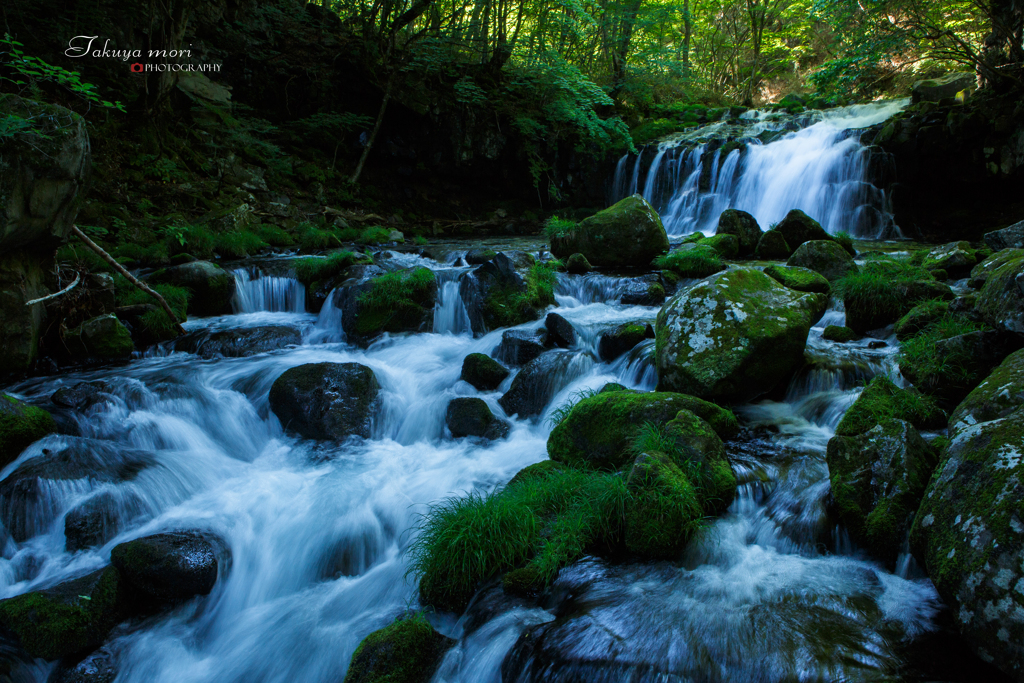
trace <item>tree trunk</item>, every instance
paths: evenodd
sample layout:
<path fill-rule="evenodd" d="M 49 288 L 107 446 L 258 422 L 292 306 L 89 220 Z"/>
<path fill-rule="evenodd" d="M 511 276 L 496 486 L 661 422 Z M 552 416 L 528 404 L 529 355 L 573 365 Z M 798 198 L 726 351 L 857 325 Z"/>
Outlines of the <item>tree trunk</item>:
<path fill-rule="evenodd" d="M 353 184 L 357 183 L 381 126 L 387 106 L 391 97 L 395 76 L 393 72 L 388 78 L 383 98 L 374 126 L 366 143 L 356 167 L 349 181 Z"/>

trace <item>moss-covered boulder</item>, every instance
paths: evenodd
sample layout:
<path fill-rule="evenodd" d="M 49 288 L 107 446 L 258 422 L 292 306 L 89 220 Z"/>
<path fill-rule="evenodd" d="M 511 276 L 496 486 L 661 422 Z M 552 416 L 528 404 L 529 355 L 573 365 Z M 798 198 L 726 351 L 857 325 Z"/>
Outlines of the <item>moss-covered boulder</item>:
<path fill-rule="evenodd" d="M 918 304 L 896 322 L 894 330 L 898 340 L 904 341 L 912 337 L 934 323 L 944 318 L 949 311 L 949 302 L 942 299 L 933 299 Z"/>
<path fill-rule="evenodd" d="M 835 284 L 835 289 L 843 298 L 847 325 L 861 334 L 894 323 L 920 302 L 935 299 L 951 300 L 955 297 L 949 286 L 936 280 L 925 270 L 900 262 L 879 260 L 870 262 L 858 271 L 852 272 Z"/>
<path fill-rule="evenodd" d="M 313 363 L 291 368 L 278 377 L 272 385 L 269 396 L 270 406 L 285 429 L 297 432 L 305 438 L 343 440 L 353 435 L 366 438 L 370 436 L 372 420 L 379 405 L 380 387 L 372 369 L 356 363 Z"/>
<path fill-rule="evenodd" d="M 698 527 L 702 512 L 696 489 L 678 464 L 665 454 L 656 451 L 641 454 L 635 458 L 627 478 L 627 489 L 630 494 L 625 516 L 625 544 L 630 553 L 653 558 L 674 558 Z"/>
<path fill-rule="evenodd" d="M 122 580 L 115 567 L 109 567 L 48 589 L 24 594 L 0 602 L 0 627 L 15 636 L 23 649 L 35 658 L 52 660 L 87 651 L 101 645 L 111 630 L 125 615 Z"/>
<path fill-rule="evenodd" d="M 764 269 L 765 274 L 789 288 L 801 292 L 814 292 L 828 295 L 831 290 L 830 282 L 825 276 L 806 267 L 772 264 Z"/>
<path fill-rule="evenodd" d="M 633 322 L 623 323 L 601 333 L 598 342 L 598 349 L 599 357 L 605 361 L 611 361 L 634 348 L 638 344 L 647 338 L 654 338 L 654 330 L 652 325 L 645 321 L 635 321 Z"/>
<path fill-rule="evenodd" d="M 920 390 L 936 399 L 940 404 L 949 409 L 960 403 L 1010 352 L 1020 347 L 1019 337 L 995 330 L 983 329 L 936 339 L 928 335 L 922 335 L 905 343 L 899 357 L 900 372 Z"/>
<path fill-rule="evenodd" d="M 111 551 L 111 563 L 119 572 L 125 587 L 138 603 L 147 607 L 168 605 L 210 593 L 216 583 L 220 566 L 218 555 L 224 552 L 224 543 L 200 531 L 182 530 L 157 534 L 136 539 L 115 546 Z"/>
<path fill-rule="evenodd" d="M 468 250 L 464 258 L 467 264 L 472 265 L 480 265 L 494 258 L 497 254 L 497 252 L 489 248 L 475 248 Z"/>
<path fill-rule="evenodd" d="M 547 450 L 551 460 L 574 466 L 589 466 L 601 469 L 619 469 L 629 461 L 628 448 L 639 427 L 645 423 L 663 425 L 671 421 L 683 410 L 689 411 L 703 420 L 720 439 L 733 437 L 739 430 L 738 422 L 732 412 L 692 396 L 669 392 L 634 392 L 626 390 L 605 392 L 581 400 L 555 428 L 548 439 Z"/>
<path fill-rule="evenodd" d="M 832 497 L 839 517 L 854 539 L 875 555 L 889 562 L 896 560 L 936 462 L 928 446 L 913 426 L 904 420 L 884 419 L 878 424 L 858 436 L 836 436 L 829 440 L 826 455 L 829 471 Z"/>
<path fill-rule="evenodd" d="M 479 398 L 469 397 L 460 397 L 450 401 L 446 410 L 445 423 L 455 438 L 466 437 L 480 437 L 493 440 L 503 438 L 509 433 L 509 424 L 503 420 L 495 417 L 485 401 Z"/>
<path fill-rule="evenodd" d="M 784 219 L 777 224 L 774 229 L 778 231 L 784 238 L 789 248 L 795 250 L 808 241 L 832 241 L 833 239 L 818 222 L 800 210 L 794 209 L 789 212 Z"/>
<path fill-rule="evenodd" d="M 762 231 L 754 216 L 744 211 L 733 209 L 728 209 L 720 214 L 718 226 L 716 231 L 717 235 L 726 234 L 735 235 L 739 241 L 738 256 L 743 257 L 748 257 L 754 254 L 762 235 Z"/>
<path fill-rule="evenodd" d="M 977 311 L 988 324 L 997 329 L 1024 335 L 1024 293 L 1019 282 L 1024 281 L 1024 252 L 1018 257 L 1006 256 L 1002 264 L 988 270 L 988 275 L 979 293 L 977 305 Z"/>
<path fill-rule="evenodd" d="M 733 259 L 738 257 L 740 249 L 739 239 L 736 235 L 730 234 L 717 234 L 701 241 L 700 246 L 705 248 L 709 247 L 715 250 L 722 258 L 729 259 Z"/>
<path fill-rule="evenodd" d="M 566 271 L 572 274 L 585 274 L 590 272 L 593 270 L 593 266 L 582 253 L 574 253 L 568 257 L 565 263 Z"/>
<path fill-rule="evenodd" d="M 951 413 L 948 421 L 950 436 L 955 436 L 979 424 L 1007 417 L 1024 405 L 1024 350 L 1018 350 L 1007 356 Z"/>
<path fill-rule="evenodd" d="M 941 270 L 946 272 L 948 278 L 957 279 L 968 276 L 971 270 L 976 264 L 976 256 L 969 243 L 964 241 L 950 243 L 934 248 L 927 253 L 922 266 L 931 271 Z"/>
<path fill-rule="evenodd" d="M 420 613 L 399 619 L 382 629 L 373 632 L 365 637 L 354 653 L 343 683 L 427 683 L 432 677 L 445 651 L 455 642 L 436 632 Z"/>
<path fill-rule="evenodd" d="M 134 344 L 129 331 L 113 313 L 95 317 L 64 333 L 64 345 L 75 357 L 105 360 L 114 360 L 128 358 L 134 350 Z"/>
<path fill-rule="evenodd" d="M 437 284 L 433 272 L 425 267 L 389 272 L 361 282 L 345 281 L 335 294 L 334 305 L 341 310 L 342 326 L 349 341 L 364 346 L 382 333 L 429 332 L 432 328 L 434 307 L 437 296 Z"/>
<path fill-rule="evenodd" d="M 760 271 L 752 268 L 737 268 L 713 276 L 686 289 L 669 301 L 658 314 L 656 326 L 656 356 L 660 389 L 690 394 L 701 398 L 730 403 L 747 401 L 771 389 L 789 375 L 803 362 L 803 352 L 810 327 L 826 310 L 828 298 L 823 294 L 797 292 L 782 285 Z"/>
<path fill-rule="evenodd" d="M 726 269 L 726 266 L 718 252 L 712 248 L 703 246 L 702 242 L 684 244 L 667 255 L 656 259 L 655 266 L 661 269 L 670 276 L 681 278 L 703 278 Z"/>
<path fill-rule="evenodd" d="M 759 240 L 755 253 L 755 257 L 760 260 L 780 260 L 787 259 L 793 252 L 782 233 L 776 229 L 772 229 L 764 232 Z"/>
<path fill-rule="evenodd" d="M 563 259 L 580 252 L 592 265 L 600 267 L 648 267 L 654 258 L 668 251 L 669 245 L 667 234 L 656 211 L 644 198 L 637 194 L 622 200 L 612 206 L 584 220 L 575 229 L 551 238 L 551 251 L 557 257 Z"/>
<path fill-rule="evenodd" d="M 965 428 L 953 437 L 926 490 L 912 528 L 911 545 L 946 604 L 962 635 L 983 659 L 994 664 L 1017 680 L 1024 680 L 1024 596 L 1019 588 L 1024 585 L 1024 568 L 1020 559 L 1024 556 L 1024 462 L 1024 411 L 1018 410 L 1009 415 Z"/>
<path fill-rule="evenodd" d="M 556 275 L 554 263 L 536 263 L 528 268 L 525 277 L 516 271 L 516 264 L 504 253 L 498 253 L 495 257 L 464 276 L 460 282 L 460 296 L 465 304 L 473 333 L 478 336 L 496 328 L 513 326 L 537 319 L 540 315 L 540 309 L 555 304 L 553 291 Z"/>
<path fill-rule="evenodd" d="M 859 335 L 850 328 L 843 326 L 830 325 L 825 327 L 822 334 L 823 339 L 830 341 L 841 343 L 847 343 L 858 339 Z"/>
<path fill-rule="evenodd" d="M 494 391 L 509 376 L 509 371 L 495 360 L 482 353 L 471 353 L 464 358 L 460 379 L 467 382 L 479 391 Z"/>
<path fill-rule="evenodd" d="M 865 433 L 888 418 L 908 422 L 918 429 L 941 429 L 946 423 L 946 414 L 928 398 L 915 391 L 899 388 L 893 382 L 883 375 L 878 375 L 870 382 L 846 411 L 836 429 L 836 434 L 842 436 L 854 436 Z"/>
<path fill-rule="evenodd" d="M 26 447 L 46 435 L 56 431 L 56 425 L 51 415 L 43 409 L 30 405 L 11 396 L 0 393 L 0 469 L 17 458 Z"/>
<path fill-rule="evenodd" d="M 986 233 L 984 236 L 984 241 L 989 248 L 997 252 L 1001 250 L 1014 248 L 1017 249 L 1024 247 L 1024 221 L 1021 221 L 1002 229 Z"/>
<path fill-rule="evenodd" d="M 190 293 L 188 307 L 189 312 L 198 316 L 211 316 L 232 313 L 231 302 L 236 290 L 236 281 L 231 273 L 216 265 L 207 261 L 195 261 L 160 270 L 152 274 L 149 279 L 154 283 L 164 283 L 187 289 Z"/>
<path fill-rule="evenodd" d="M 971 271 L 968 283 L 971 288 L 977 290 L 981 289 L 994 271 L 1008 263 L 1024 259 L 1024 248 L 1008 248 L 994 253 L 977 264 Z"/>
<path fill-rule="evenodd" d="M 837 242 L 830 240 L 811 240 L 801 244 L 787 261 L 788 266 L 807 268 L 825 277 L 829 282 L 833 282 L 858 269 L 849 253 Z"/>
<path fill-rule="evenodd" d="M 665 301 L 666 295 L 665 288 L 658 274 L 651 274 L 640 277 L 621 280 L 621 290 L 620 303 L 629 306 L 659 306 Z"/>

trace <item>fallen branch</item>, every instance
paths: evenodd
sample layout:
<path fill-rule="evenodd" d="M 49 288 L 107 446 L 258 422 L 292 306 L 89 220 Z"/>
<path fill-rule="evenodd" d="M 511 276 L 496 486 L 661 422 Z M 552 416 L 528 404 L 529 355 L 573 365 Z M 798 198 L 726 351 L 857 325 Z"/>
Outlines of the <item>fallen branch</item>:
<path fill-rule="evenodd" d="M 63 289 L 53 294 L 52 294 L 25 302 L 25 305 L 28 306 L 43 302 L 60 296 L 68 292 L 79 284 L 81 277 L 80 273 L 76 273 L 76 277 L 70 285 Z"/>
<path fill-rule="evenodd" d="M 179 335 L 186 334 L 180 322 L 166 301 L 161 295 L 129 273 L 126 269 L 104 250 L 96 244 L 75 225 L 72 225 L 72 232 L 85 244 L 132 284 L 155 299 L 161 306 L 174 324 Z"/>

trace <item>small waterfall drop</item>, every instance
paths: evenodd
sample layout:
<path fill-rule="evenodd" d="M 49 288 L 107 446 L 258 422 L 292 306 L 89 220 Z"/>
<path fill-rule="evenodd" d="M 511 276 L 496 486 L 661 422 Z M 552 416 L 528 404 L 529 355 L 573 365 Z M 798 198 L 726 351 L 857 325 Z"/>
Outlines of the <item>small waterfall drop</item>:
<path fill-rule="evenodd" d="M 907 105 L 902 100 L 808 113 L 808 125 L 765 143 L 756 137 L 766 131 L 782 132 L 765 111 L 744 119 L 747 124 L 731 142 L 717 148 L 705 141 L 707 134 L 721 133 L 721 122 L 658 144 L 652 160 L 649 155 L 625 156 L 618 162 L 612 185 L 612 201 L 640 192 L 659 212 L 670 237 L 699 232 L 713 235 L 721 212 L 732 207 L 752 213 L 764 230 L 784 218 L 791 209 L 800 209 L 820 222 L 831 235 L 843 231 L 862 238 L 898 236 L 885 191 L 873 185 L 870 171 L 871 153 L 860 141 L 856 130 L 882 122 Z"/>
<path fill-rule="evenodd" d="M 447 333 L 458 335 L 463 334 L 472 334 L 471 325 L 468 312 L 460 294 L 460 278 L 466 269 L 435 270 L 438 286 L 438 296 L 434 312 L 433 331 L 440 334 Z"/>
<path fill-rule="evenodd" d="M 253 271 L 248 268 L 241 268 L 234 271 L 236 291 L 232 304 L 235 313 L 274 312 L 305 312 L 305 288 L 296 278 L 264 275 L 258 270 Z"/>

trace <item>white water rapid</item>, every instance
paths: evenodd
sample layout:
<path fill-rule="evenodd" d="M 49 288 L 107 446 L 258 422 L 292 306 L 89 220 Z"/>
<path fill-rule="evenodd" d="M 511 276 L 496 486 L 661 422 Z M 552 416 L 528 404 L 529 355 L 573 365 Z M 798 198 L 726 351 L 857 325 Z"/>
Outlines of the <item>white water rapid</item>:
<path fill-rule="evenodd" d="M 660 143 L 637 156 L 627 154 L 619 160 L 612 186 L 613 202 L 638 192 L 656 207 L 670 236 L 680 236 L 698 231 L 713 235 L 721 212 L 732 207 L 752 214 L 765 231 L 793 209 L 800 209 L 816 220 L 832 235 L 843 230 L 860 239 L 898 236 L 884 189 L 871 184 L 868 149 L 860 143 L 856 130 L 882 122 L 908 104 L 907 99 L 874 104 L 852 106 L 807 114 L 798 121 L 805 126 L 764 144 L 757 136 L 770 131 L 784 131 L 791 119 L 762 112 L 749 112 L 740 129 L 732 132 L 742 144 L 723 155 L 722 148 L 707 143 L 706 137 L 722 132 L 723 124 L 717 123 Z"/>

